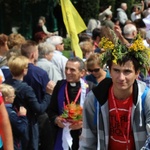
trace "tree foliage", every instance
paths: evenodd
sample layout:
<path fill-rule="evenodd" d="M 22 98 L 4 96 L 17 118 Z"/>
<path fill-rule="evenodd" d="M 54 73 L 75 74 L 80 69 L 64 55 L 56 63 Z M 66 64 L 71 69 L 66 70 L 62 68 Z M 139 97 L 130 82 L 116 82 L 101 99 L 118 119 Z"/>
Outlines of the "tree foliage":
<path fill-rule="evenodd" d="M 80 14 L 84 20 L 85 22 L 86 24 L 90 18 L 98 18 L 99 10 L 99 6 L 100 0 L 78 0 L 77 9 Z"/>
<path fill-rule="evenodd" d="M 48 29 L 53 32 L 55 24 L 55 19 L 53 15 L 53 9 L 56 4 L 60 0 L 0 0 L 0 32 L 9 33 L 11 32 L 11 27 L 14 26 L 20 26 L 20 30 L 23 35 L 24 35 L 30 32 L 35 24 L 37 23 L 38 17 L 42 15 L 46 17 L 47 23 L 48 25 L 49 23 Z M 87 25 L 89 19 L 92 18 L 97 18 L 101 8 L 107 8 L 110 4 L 112 7 L 113 15 L 116 16 L 116 9 L 121 6 L 119 5 L 123 2 L 126 2 L 128 5 L 128 11 L 127 9 L 128 17 L 131 12 L 131 8 L 133 4 L 134 3 L 138 1 L 136 0 L 125 0 L 127 1 L 121 0 L 72 0 L 71 1 L 78 11 L 81 16 Z"/>

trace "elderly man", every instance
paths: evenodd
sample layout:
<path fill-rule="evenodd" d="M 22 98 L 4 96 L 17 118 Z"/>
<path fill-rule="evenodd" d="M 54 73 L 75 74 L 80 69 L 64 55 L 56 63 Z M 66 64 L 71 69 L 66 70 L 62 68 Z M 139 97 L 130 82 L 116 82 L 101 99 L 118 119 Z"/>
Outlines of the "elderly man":
<path fill-rule="evenodd" d="M 118 8 L 117 11 L 117 17 L 119 21 L 122 26 L 125 25 L 125 24 L 128 19 L 128 17 L 125 11 L 127 10 L 127 4 L 125 3 L 121 3 L 121 8 Z"/>
<path fill-rule="evenodd" d="M 62 132 L 64 131 L 65 125 L 63 124 L 64 122 L 64 118 L 63 120 L 60 116 L 62 113 L 63 108 L 64 104 L 68 104 L 72 102 L 77 103 L 75 104 L 80 104 L 80 106 L 84 106 L 83 105 L 85 98 L 87 92 L 94 87 L 94 86 L 86 83 L 82 78 L 85 74 L 85 65 L 83 61 L 79 58 L 78 57 L 74 57 L 69 59 L 66 64 L 65 71 L 66 76 L 66 80 L 64 80 L 58 81 L 54 89 L 52 96 L 48 114 L 50 119 L 53 124 L 53 131 L 57 131 L 53 134 L 53 139 L 55 136 L 54 143 L 54 147 L 52 147 L 52 149 L 57 150 L 63 150 L 64 146 L 62 140 Z M 79 146 L 79 138 L 81 131 L 82 125 L 82 121 L 78 121 L 80 122 L 74 124 L 72 123 L 69 128 L 70 128 L 71 137 L 73 138 L 73 144 L 70 148 L 73 150 L 77 150 Z M 68 148 L 69 150 L 69 145 Z"/>
<path fill-rule="evenodd" d="M 46 40 L 46 43 L 50 43 L 55 46 L 55 49 L 52 60 L 50 61 L 57 66 L 60 71 L 62 79 L 63 79 L 67 78 L 65 76 L 65 66 L 68 59 L 64 56 L 63 57 L 62 51 L 64 50 L 64 46 L 63 39 L 61 36 L 52 36 Z"/>
<path fill-rule="evenodd" d="M 137 29 L 135 25 L 131 23 L 127 24 L 123 27 L 123 34 L 125 39 L 130 43 L 132 43 L 135 38 L 137 35 Z"/>

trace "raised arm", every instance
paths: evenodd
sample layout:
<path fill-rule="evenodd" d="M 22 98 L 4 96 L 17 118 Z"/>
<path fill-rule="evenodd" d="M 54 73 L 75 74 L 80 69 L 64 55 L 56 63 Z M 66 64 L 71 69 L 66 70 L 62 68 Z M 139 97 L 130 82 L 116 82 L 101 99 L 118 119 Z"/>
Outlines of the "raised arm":
<path fill-rule="evenodd" d="M 125 46 L 130 46 L 130 43 L 126 40 L 122 34 L 121 28 L 120 27 L 115 25 L 114 27 L 114 31 L 116 35 L 122 44 L 127 45 Z"/>

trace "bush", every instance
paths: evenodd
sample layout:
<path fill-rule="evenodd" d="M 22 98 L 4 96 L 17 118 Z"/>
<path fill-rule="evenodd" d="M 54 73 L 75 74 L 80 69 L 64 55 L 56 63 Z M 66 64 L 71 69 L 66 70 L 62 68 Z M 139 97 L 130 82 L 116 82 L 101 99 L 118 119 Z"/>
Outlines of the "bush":
<path fill-rule="evenodd" d="M 71 50 L 71 39 L 68 37 L 63 39 L 64 45 L 64 49 L 67 50 Z"/>

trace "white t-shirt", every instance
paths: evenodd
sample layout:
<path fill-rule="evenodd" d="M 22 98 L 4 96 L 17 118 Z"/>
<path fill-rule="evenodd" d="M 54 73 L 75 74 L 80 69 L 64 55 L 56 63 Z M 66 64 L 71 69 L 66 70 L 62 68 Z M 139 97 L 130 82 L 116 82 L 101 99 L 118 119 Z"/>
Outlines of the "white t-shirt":
<path fill-rule="evenodd" d="M 133 12 L 131 15 L 131 20 L 134 21 L 138 19 L 141 19 L 141 14 L 136 15 L 135 13 L 137 12 Z"/>

